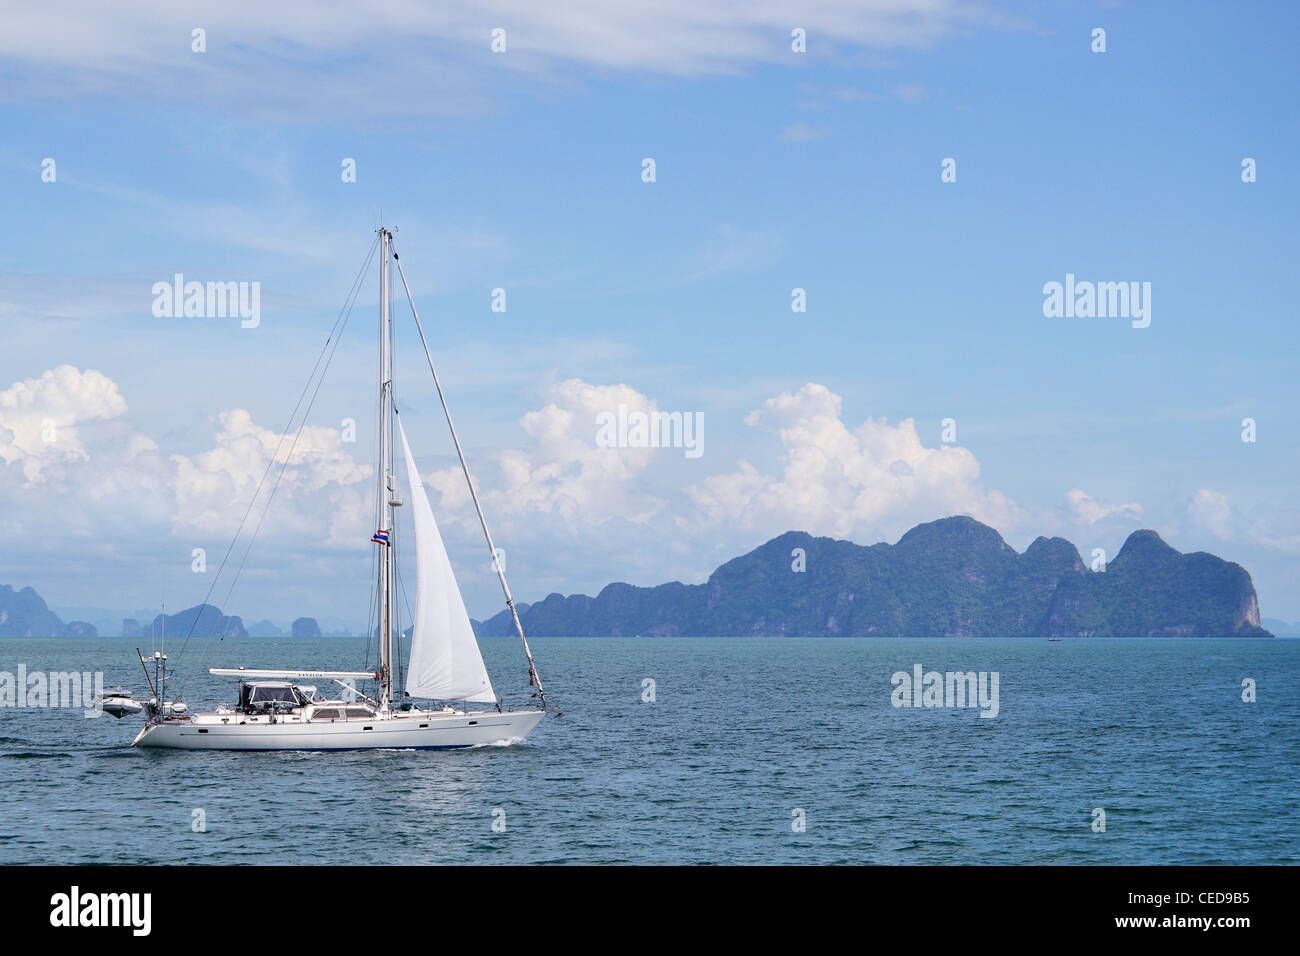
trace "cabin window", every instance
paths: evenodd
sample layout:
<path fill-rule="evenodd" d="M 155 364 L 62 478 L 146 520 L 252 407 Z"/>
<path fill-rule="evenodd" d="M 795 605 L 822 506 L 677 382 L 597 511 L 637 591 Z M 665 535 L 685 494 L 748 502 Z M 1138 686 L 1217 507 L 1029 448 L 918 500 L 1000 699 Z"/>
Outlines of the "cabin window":
<path fill-rule="evenodd" d="M 361 707 L 350 707 L 346 709 L 346 716 L 349 718 L 368 718 L 374 715 L 369 709 Z"/>
<path fill-rule="evenodd" d="M 312 719 L 317 720 L 323 720 L 327 719 L 334 720 L 342 717 L 342 710 L 335 708 L 331 709 L 318 709 L 313 712 Z"/>

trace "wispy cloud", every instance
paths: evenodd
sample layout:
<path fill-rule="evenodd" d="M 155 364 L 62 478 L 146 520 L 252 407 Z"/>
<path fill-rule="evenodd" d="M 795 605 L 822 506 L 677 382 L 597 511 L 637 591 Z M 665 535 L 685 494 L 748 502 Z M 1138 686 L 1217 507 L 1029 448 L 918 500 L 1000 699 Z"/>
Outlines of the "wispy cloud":
<path fill-rule="evenodd" d="M 73 0 L 54 0 L 39 7 L 10 10 L 0 42 L 0 61 L 9 77 L 2 95 L 25 101 L 74 97 L 172 102 L 197 99 L 207 105 L 237 105 L 241 112 L 304 119 L 345 115 L 373 117 L 479 111 L 516 76 L 560 78 L 569 66 L 686 76 L 739 73 L 759 63 L 795 63 L 789 36 L 795 26 L 806 30 L 810 56 L 829 58 L 897 48 L 922 48 L 978 25 L 1006 26 L 1008 17 L 986 6 L 955 0 L 876 0 L 813 0 L 792 11 L 783 5 L 732 0 L 604 3 L 600 0 L 580 0 L 560 5 L 501 0 L 486 3 L 461 0 L 422 5 L 386 0 L 358 8 L 318 0 L 272 3 L 232 0 L 218 7 L 185 1 L 161 6 L 148 0 L 127 0 L 107 6 Z M 505 52 L 491 51 L 492 30 L 505 30 Z M 205 52 L 192 50 L 194 29 L 205 30 Z"/>
<path fill-rule="evenodd" d="M 687 277 L 687 281 L 699 280 L 739 270 L 756 268 L 770 260 L 781 248 L 780 237 L 768 232 L 755 230 L 744 230 L 729 226 L 722 226 L 694 257 L 694 266 Z"/>
<path fill-rule="evenodd" d="M 785 128 L 778 137 L 779 141 L 791 143 L 804 143 L 823 138 L 830 133 L 827 129 L 819 127 L 813 127 L 800 123 L 796 123 Z"/>

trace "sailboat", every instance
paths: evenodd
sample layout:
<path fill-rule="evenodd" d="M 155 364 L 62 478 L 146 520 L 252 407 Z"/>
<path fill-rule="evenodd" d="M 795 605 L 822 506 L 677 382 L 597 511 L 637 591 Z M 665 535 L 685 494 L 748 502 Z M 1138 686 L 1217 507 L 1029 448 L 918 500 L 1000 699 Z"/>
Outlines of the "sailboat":
<path fill-rule="evenodd" d="M 447 749 L 520 742 L 545 717 L 546 705 L 544 689 L 495 549 L 390 231 L 380 227 L 380 371 L 379 466 L 376 470 L 378 528 L 371 540 L 377 550 L 379 667 L 376 671 L 332 671 L 307 668 L 253 669 L 240 667 L 210 668 L 209 674 L 238 679 L 237 701 L 210 712 L 193 712 L 181 701 L 166 701 L 170 669 L 162 652 L 154 653 L 153 697 L 144 706 L 146 724 L 132 743 L 136 747 L 255 751 L 380 749 Z M 391 310 L 391 264 L 397 267 L 495 569 L 523 646 L 536 709 L 505 710 L 494 691 L 393 396 L 393 324 Z M 404 689 L 401 685 L 400 649 L 395 641 L 396 555 L 395 511 L 406 504 L 399 497 L 394 457 L 398 439 L 405 469 L 416 558 L 416 601 Z M 321 682 L 334 682 L 343 690 L 333 699 L 319 692 Z M 357 690 L 357 681 L 374 681 L 378 689 L 370 696 Z M 468 709 L 470 703 L 495 705 L 490 709 Z"/>

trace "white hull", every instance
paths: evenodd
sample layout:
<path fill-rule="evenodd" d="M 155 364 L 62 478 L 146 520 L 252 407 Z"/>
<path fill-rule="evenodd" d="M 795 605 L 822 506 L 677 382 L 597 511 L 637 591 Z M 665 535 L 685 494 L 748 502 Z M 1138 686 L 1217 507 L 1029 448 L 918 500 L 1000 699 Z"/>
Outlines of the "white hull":
<path fill-rule="evenodd" d="M 544 711 L 494 711 L 443 713 L 439 712 L 407 711 L 365 719 L 314 721 L 282 717 L 272 723 L 267 717 L 247 718 L 236 715 L 199 714 L 187 719 L 170 719 L 147 725 L 136 738 L 132 746 L 170 749 L 264 751 L 313 751 L 371 749 L 451 749 L 522 741 L 543 717 Z"/>

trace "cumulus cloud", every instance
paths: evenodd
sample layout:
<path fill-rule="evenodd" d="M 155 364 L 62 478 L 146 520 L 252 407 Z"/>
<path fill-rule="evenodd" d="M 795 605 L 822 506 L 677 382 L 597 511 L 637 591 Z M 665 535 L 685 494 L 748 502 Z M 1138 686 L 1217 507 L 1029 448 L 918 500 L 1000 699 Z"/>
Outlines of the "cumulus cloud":
<path fill-rule="evenodd" d="M 979 484 L 980 464 L 968 449 L 950 445 L 928 448 L 922 444 L 911 418 L 894 425 L 869 418 L 854 429 L 842 420 L 842 398 L 820 384 L 808 383 L 797 392 L 779 394 L 746 417 L 747 424 L 775 434 L 784 448 L 780 474 L 764 474 L 745 460 L 732 472 L 713 476 L 687 488 L 688 495 L 708 522 L 774 532 L 795 528 L 839 537 L 898 532 L 916 522 L 950 514 L 968 514 L 1001 530 L 1021 523 L 1024 513 L 1004 495 Z"/>
<path fill-rule="evenodd" d="M 1292 508 L 1269 508 L 1265 518 L 1258 507 L 1253 511 L 1236 507 L 1226 494 L 1207 488 L 1199 488 L 1187 503 L 1184 514 L 1170 525 L 1174 531 L 1208 534 L 1223 542 L 1252 545 L 1271 551 L 1289 555 L 1300 555 L 1300 513 Z"/>
<path fill-rule="evenodd" d="M 116 383 L 100 371 L 63 365 L 0 392 L 0 500 L 8 514 L 6 529 L 48 544 L 66 533 L 80 538 L 105 539 L 133 528 L 136 534 L 161 526 L 179 534 L 223 538 L 233 535 L 259 481 L 274 461 L 259 501 L 264 501 L 293 441 L 254 423 L 249 413 L 239 408 L 219 414 L 213 447 L 197 454 L 164 456 L 153 438 L 134 431 L 126 418 L 127 406 Z M 334 428 L 305 428 L 298 440 L 264 530 L 301 536 L 304 545 L 357 547 L 369 522 L 371 468 L 355 462 Z"/>
<path fill-rule="evenodd" d="M 680 448 L 601 447 L 600 415 L 661 412 L 659 401 L 627 384 L 596 384 L 573 378 L 548 385 L 538 406 L 518 420 L 526 441 L 476 465 L 480 495 L 499 543 L 522 561 L 528 593 L 596 587 L 616 578 L 651 584 L 672 576 L 700 577 L 718 562 L 769 536 L 793 529 L 867 542 L 894 539 L 916 523 L 966 513 L 1008 535 L 1045 533 L 1063 512 L 1028 511 L 981 481 L 981 464 L 967 447 L 923 444 L 913 419 L 845 421 L 842 397 L 816 382 L 773 396 L 744 419 L 781 453 L 772 465 L 686 458 Z M 373 519 L 373 468 L 358 461 L 335 427 L 305 427 L 289 458 L 290 442 L 236 407 L 214 417 L 211 441 L 189 454 L 169 453 L 132 427 L 118 384 L 99 372 L 64 365 L 0 390 L 0 530 L 67 565 L 79 549 L 116 561 L 122 551 L 156 552 L 163 537 L 191 546 L 225 546 L 264 475 L 268 477 L 250 518 L 257 523 L 268 492 L 288 459 L 250 568 L 269 575 L 295 559 L 325 580 L 342 580 L 342 554 L 364 562 Z M 1300 553 L 1300 534 L 1274 513 L 1265 522 L 1240 513 L 1223 493 L 1201 487 L 1181 509 L 1176 530 L 1290 554 Z M 473 564 L 480 530 L 458 465 L 426 474 L 440 523 L 452 531 L 449 543 L 468 558 L 468 580 L 493 586 L 486 561 Z M 1069 513 L 1081 526 L 1143 517 L 1137 502 L 1110 505 L 1074 487 L 1066 495 Z M 276 587 L 296 587 L 294 575 L 276 574 Z M 705 462 L 718 471 L 699 479 Z"/>
<path fill-rule="evenodd" d="M 356 544 L 372 510 L 368 495 L 373 468 L 358 464 L 345 448 L 338 428 L 306 427 L 293 439 L 255 424 L 249 411 L 237 409 L 221 413 L 214 447 L 194 456 L 173 455 L 175 507 L 174 523 L 178 530 L 217 534 L 232 534 L 264 476 L 265 480 L 259 503 L 274 489 L 277 498 L 272 528 L 337 545 Z M 329 529 L 322 539 L 321 526 Z"/>
<path fill-rule="evenodd" d="M 617 414 L 621 405 L 630 412 L 657 412 L 658 404 L 629 385 L 594 385 L 576 378 L 549 386 L 544 407 L 527 413 L 520 422 L 533 444 L 529 450 L 508 450 L 498 455 L 498 481 L 481 495 L 493 516 L 556 515 L 570 525 L 590 526 L 615 517 L 639 523 L 649 521 L 666 503 L 641 491 L 636 482 L 661 449 L 597 446 L 597 417 L 603 413 Z M 459 467 L 439 470 L 426 481 L 439 495 L 440 507 L 467 521 L 468 492 Z"/>
<path fill-rule="evenodd" d="M 1104 519 L 1118 517 L 1135 519 L 1140 518 L 1143 512 L 1142 506 L 1137 502 L 1114 505 L 1106 505 L 1080 489 L 1076 488 L 1067 492 L 1067 499 L 1070 508 L 1076 518 L 1084 524 L 1091 526 Z"/>
<path fill-rule="evenodd" d="M 81 372 L 69 364 L 45 371 L 39 378 L 18 381 L 0 394 L 0 457 L 5 463 L 20 462 L 26 481 L 35 483 L 41 480 L 42 472 L 51 462 L 87 459 L 80 428 L 89 422 L 112 419 L 126 413 L 126 404 L 114 382 L 96 370 Z"/>

